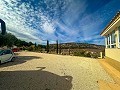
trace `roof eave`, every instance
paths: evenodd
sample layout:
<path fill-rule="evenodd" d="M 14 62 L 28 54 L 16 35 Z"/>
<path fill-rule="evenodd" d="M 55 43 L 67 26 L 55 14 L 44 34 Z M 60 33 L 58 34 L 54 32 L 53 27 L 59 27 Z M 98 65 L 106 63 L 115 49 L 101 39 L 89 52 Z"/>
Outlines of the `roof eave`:
<path fill-rule="evenodd" d="M 105 36 L 105 34 L 107 30 L 112 23 L 114 23 L 115 19 L 120 15 L 120 11 L 117 12 L 117 13 L 109 23 L 104 29 L 105 30 L 101 30 L 103 31 L 99 34 L 102 36 Z"/>

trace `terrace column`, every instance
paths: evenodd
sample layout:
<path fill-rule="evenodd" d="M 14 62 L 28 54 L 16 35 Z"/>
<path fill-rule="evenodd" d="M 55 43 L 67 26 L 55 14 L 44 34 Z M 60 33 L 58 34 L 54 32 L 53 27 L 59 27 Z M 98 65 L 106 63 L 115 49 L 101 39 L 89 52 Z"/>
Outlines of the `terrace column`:
<path fill-rule="evenodd" d="M 111 47 L 111 34 L 110 36 L 110 49 Z"/>
<path fill-rule="evenodd" d="M 116 43 L 116 48 L 119 48 L 119 30 L 118 27 L 115 33 Z"/>

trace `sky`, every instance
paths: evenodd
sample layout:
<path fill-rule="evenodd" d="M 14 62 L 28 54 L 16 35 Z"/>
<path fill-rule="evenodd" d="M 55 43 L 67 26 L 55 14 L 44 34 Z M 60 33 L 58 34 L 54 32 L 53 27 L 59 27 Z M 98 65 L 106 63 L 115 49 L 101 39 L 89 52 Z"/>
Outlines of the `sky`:
<path fill-rule="evenodd" d="M 0 18 L 6 22 L 7 33 L 8 32 L 14 34 L 16 37 L 22 40 L 39 44 L 45 44 L 47 39 L 51 42 L 49 43 L 55 43 L 57 39 L 61 43 L 71 42 L 86 43 L 96 44 L 100 45 L 104 45 L 104 37 L 101 37 L 100 34 L 101 32 L 114 16 L 120 9 L 120 0 L 0 0 Z"/>

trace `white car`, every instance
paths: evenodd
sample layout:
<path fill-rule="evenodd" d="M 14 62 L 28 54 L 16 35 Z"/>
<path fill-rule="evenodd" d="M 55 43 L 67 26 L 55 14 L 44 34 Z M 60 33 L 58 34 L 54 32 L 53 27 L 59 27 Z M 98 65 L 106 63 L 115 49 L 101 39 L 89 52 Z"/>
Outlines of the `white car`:
<path fill-rule="evenodd" d="M 1 49 L 0 52 L 0 64 L 3 63 L 10 61 L 14 61 L 12 60 L 16 57 L 15 56 L 12 50 L 10 49 Z"/>

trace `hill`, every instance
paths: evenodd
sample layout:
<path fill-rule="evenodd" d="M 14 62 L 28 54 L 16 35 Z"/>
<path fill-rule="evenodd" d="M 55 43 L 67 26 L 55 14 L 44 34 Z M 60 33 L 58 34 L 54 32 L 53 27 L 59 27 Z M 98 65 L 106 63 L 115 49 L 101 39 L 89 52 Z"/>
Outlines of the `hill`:
<path fill-rule="evenodd" d="M 105 48 L 105 46 L 103 45 L 90 44 L 86 43 L 78 43 L 73 42 L 69 43 L 62 43 L 58 45 L 60 49 L 61 46 L 61 49 L 100 49 L 104 50 Z M 56 49 L 57 45 L 55 44 L 50 44 L 50 48 L 52 48 Z"/>
<path fill-rule="evenodd" d="M 91 58 L 91 55 L 95 55 L 95 57 L 96 57 L 100 56 L 100 52 L 103 52 L 104 55 L 105 47 L 104 45 L 89 44 L 87 43 L 79 43 L 71 42 L 69 43 L 62 43 L 58 44 L 58 53 L 61 54 L 66 55 L 70 55 L 85 56 L 90 56 Z M 57 44 L 50 44 L 49 47 L 49 53 L 56 53 L 57 51 Z"/>

